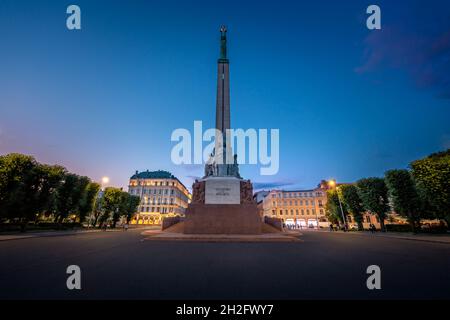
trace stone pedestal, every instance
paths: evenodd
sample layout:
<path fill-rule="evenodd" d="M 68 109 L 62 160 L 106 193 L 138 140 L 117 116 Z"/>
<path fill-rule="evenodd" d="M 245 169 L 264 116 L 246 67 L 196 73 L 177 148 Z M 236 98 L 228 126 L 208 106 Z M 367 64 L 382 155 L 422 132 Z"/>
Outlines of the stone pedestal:
<path fill-rule="evenodd" d="M 205 184 L 205 195 L 204 204 L 240 204 L 241 202 L 240 196 L 241 192 L 240 183 L 242 180 L 234 177 L 210 177 L 204 180 Z"/>
<path fill-rule="evenodd" d="M 235 205 L 205 204 L 191 204 L 186 212 L 186 218 L 184 224 L 184 234 L 260 234 L 262 230 L 262 222 L 258 214 L 256 204 Z"/>
<path fill-rule="evenodd" d="M 193 197 L 192 202 L 186 210 L 184 224 L 184 233 L 189 234 L 260 234 L 262 231 L 262 221 L 258 213 L 256 204 L 253 199 L 253 190 L 251 182 L 233 177 L 210 177 L 200 181 L 196 181 L 193 186 Z"/>

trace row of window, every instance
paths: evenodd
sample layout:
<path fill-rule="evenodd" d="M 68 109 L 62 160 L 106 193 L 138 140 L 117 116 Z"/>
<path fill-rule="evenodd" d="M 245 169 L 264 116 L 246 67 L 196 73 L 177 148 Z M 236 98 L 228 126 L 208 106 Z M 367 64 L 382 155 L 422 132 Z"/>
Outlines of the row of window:
<path fill-rule="evenodd" d="M 282 206 L 280 205 L 287 206 L 295 206 L 299 205 L 301 206 L 305 205 L 306 206 L 310 205 L 313 206 L 315 205 L 315 201 L 313 200 L 307 201 L 309 200 L 298 200 L 300 201 L 294 200 L 296 201 L 288 201 L 290 202 L 285 201 L 281 202 L 282 201 L 275 203 L 277 202 L 272 202 L 272 206 Z M 318 200 L 318 204 L 321 208 L 323 206 L 323 202 L 322 200 Z"/>
<path fill-rule="evenodd" d="M 141 212 L 148 212 L 165 213 L 170 213 L 174 212 L 174 208 L 170 207 L 169 208 L 165 207 L 150 207 L 146 206 L 148 207 L 141 207 L 140 213 Z"/>
<path fill-rule="evenodd" d="M 147 221 L 148 220 L 154 222 L 159 222 L 160 220 L 160 218 L 156 216 L 148 216 L 138 217 L 136 216 L 132 219 L 136 221 L 143 220 Z"/>
<path fill-rule="evenodd" d="M 168 196 L 168 195 L 177 197 L 181 198 L 182 201 L 188 202 L 189 198 L 183 193 L 175 189 L 156 189 L 142 188 L 144 189 L 136 188 L 130 188 L 129 191 L 130 194 L 139 196 L 144 195 L 163 195 Z"/>
<path fill-rule="evenodd" d="M 164 195 L 168 195 L 170 192 L 170 195 L 174 195 L 175 191 L 174 189 L 153 189 L 143 188 L 142 190 L 142 194 L 152 194 L 157 195 L 155 194 Z M 140 195 L 141 189 L 130 189 L 130 194 Z"/>
<path fill-rule="evenodd" d="M 149 198 L 145 197 L 142 202 L 142 204 L 153 204 L 151 205 L 159 204 L 157 205 L 164 204 L 168 204 L 173 205 L 175 201 L 175 199 L 173 198 L 167 199 L 169 198 L 163 198 L 157 197 L 159 198 Z"/>
<path fill-rule="evenodd" d="M 130 185 L 137 186 L 135 185 L 146 186 L 175 186 L 175 182 L 163 181 L 145 181 L 141 180 L 137 182 L 132 181 L 131 180 Z"/>
<path fill-rule="evenodd" d="M 276 193 L 272 194 L 272 198 L 288 198 L 313 197 L 315 193 L 315 197 L 322 197 L 324 196 L 323 192 L 318 191 L 316 192 L 293 192 L 285 193 L 287 192 L 280 193 Z"/>
<path fill-rule="evenodd" d="M 295 212 L 292 208 L 289 212 L 289 210 L 279 210 L 279 214 L 282 215 L 289 215 L 293 216 L 294 214 L 298 216 L 301 212 L 301 215 L 310 215 L 310 214 L 314 215 L 316 214 L 316 210 L 314 209 L 308 210 L 310 209 L 300 209 L 302 210 L 296 209 Z M 324 215 L 324 210 L 322 209 L 320 209 L 319 213 L 320 215 Z M 276 211 L 274 210 L 272 210 L 272 214 L 275 215 L 276 215 Z"/>

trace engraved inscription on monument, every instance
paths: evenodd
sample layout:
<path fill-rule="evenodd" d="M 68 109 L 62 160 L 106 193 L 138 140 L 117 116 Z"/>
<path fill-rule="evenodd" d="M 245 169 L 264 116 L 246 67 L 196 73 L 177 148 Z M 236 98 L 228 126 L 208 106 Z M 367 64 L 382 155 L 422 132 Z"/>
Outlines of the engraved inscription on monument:
<path fill-rule="evenodd" d="M 228 188 L 216 188 L 216 196 L 229 196 L 230 194 L 230 190 L 232 189 Z"/>
<path fill-rule="evenodd" d="M 240 180 L 234 178 L 230 178 L 219 177 L 215 178 L 210 178 L 205 180 L 206 184 L 205 189 L 205 204 L 240 204 Z"/>

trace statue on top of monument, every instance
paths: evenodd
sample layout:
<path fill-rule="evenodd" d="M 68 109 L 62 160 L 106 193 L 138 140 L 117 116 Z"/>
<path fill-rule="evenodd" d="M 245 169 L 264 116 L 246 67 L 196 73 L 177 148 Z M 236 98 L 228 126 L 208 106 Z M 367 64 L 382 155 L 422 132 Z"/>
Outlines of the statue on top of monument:
<path fill-rule="evenodd" d="M 226 34 L 227 30 L 226 26 L 222 25 L 220 29 L 221 35 L 221 45 L 220 60 L 226 60 L 227 58 L 227 53 L 226 38 Z"/>

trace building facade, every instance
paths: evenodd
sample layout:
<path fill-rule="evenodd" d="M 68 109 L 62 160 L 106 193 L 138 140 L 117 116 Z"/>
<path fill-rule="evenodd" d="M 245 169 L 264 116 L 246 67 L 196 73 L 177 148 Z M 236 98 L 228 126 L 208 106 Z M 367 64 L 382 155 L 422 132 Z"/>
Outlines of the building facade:
<path fill-rule="evenodd" d="M 191 195 L 187 188 L 174 176 L 170 172 L 164 171 L 147 171 L 141 172 L 136 172 L 130 179 L 128 192 L 132 195 L 139 196 L 141 200 L 136 214 L 131 221 L 132 224 L 138 224 L 159 225 L 164 217 L 183 216 L 188 205 L 191 199 Z"/>
<path fill-rule="evenodd" d="M 283 190 L 262 191 L 255 194 L 254 198 L 258 200 L 258 210 L 262 218 L 265 216 L 277 218 L 281 219 L 286 227 L 308 228 L 328 228 L 330 224 L 326 216 L 327 190 L 332 188 L 327 181 L 322 181 L 317 188 L 310 190 L 287 191 Z M 397 214 L 392 209 L 386 216 L 384 223 L 387 226 L 392 225 L 397 228 L 408 225 L 407 219 Z M 365 211 L 362 215 L 362 221 L 363 229 L 368 230 L 372 224 L 377 230 L 381 229 L 380 218 L 375 214 Z M 349 229 L 358 230 L 358 225 L 352 214 L 347 214 L 345 218 Z M 422 224 L 427 228 L 436 227 L 442 223 L 438 220 L 422 220 Z M 335 186 L 349 185 L 351 183 L 340 183 Z"/>
<path fill-rule="evenodd" d="M 286 191 L 284 190 L 273 190 L 268 193 L 259 205 L 261 214 L 263 216 L 273 217 L 282 219 L 284 223 L 287 227 L 309 228 L 326 227 L 330 226 L 325 214 L 325 207 L 327 199 L 326 190 L 326 186 L 321 184 L 317 188 L 309 190 Z"/>

